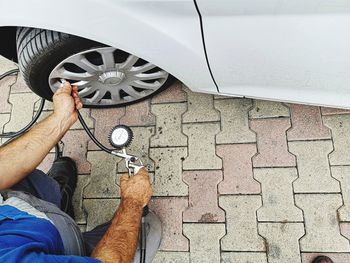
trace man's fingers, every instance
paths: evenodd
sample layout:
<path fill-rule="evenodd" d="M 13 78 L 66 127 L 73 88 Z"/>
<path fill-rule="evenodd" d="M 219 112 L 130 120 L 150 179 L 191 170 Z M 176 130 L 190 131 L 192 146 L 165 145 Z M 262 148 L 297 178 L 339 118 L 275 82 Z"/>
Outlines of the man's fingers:
<path fill-rule="evenodd" d="M 58 90 L 58 92 L 63 92 L 69 94 L 71 94 L 72 90 L 72 88 L 69 82 L 65 81 L 67 82 L 64 82 Z"/>

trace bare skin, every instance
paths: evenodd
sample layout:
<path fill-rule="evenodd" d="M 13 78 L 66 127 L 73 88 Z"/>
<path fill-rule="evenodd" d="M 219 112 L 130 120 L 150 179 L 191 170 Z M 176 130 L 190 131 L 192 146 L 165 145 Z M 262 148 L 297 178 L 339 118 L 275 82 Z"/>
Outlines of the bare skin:
<path fill-rule="evenodd" d="M 5 146 L 0 148 L 0 190 L 9 188 L 20 181 L 37 167 L 54 146 L 63 136 L 66 132 L 77 119 L 77 112 L 76 110 L 81 108 L 82 104 L 78 96 L 77 87 L 71 87 L 68 82 L 53 95 L 54 111 L 55 112 L 39 123 L 26 133 Z"/>
<path fill-rule="evenodd" d="M 81 108 L 82 104 L 78 95 L 78 89 L 67 82 L 53 95 L 54 112 L 22 136 L 11 142 L 0 149 L 0 190 L 10 188 L 21 180 L 36 168 L 54 146 L 64 135 L 71 126 L 76 122 L 78 117 L 77 110 Z M 121 192 L 121 203 L 114 216 L 111 225 L 92 253 L 92 257 L 100 260 L 104 263 L 110 262 L 123 263 L 131 263 L 137 247 L 138 234 L 143 207 L 147 204 L 150 199 L 152 194 L 152 190 L 146 169 L 142 169 L 138 174 L 130 178 L 128 175 L 123 175 L 120 180 Z"/>
<path fill-rule="evenodd" d="M 152 194 L 152 190 L 149 179 L 148 173 L 146 169 L 142 169 L 137 175 L 130 177 L 127 175 L 123 175 L 120 180 L 121 192 L 121 203 L 112 221 L 111 225 L 96 247 L 91 256 L 104 262 L 132 262 L 136 250 L 141 216 L 142 216 L 143 207 L 146 206 L 150 199 Z"/>

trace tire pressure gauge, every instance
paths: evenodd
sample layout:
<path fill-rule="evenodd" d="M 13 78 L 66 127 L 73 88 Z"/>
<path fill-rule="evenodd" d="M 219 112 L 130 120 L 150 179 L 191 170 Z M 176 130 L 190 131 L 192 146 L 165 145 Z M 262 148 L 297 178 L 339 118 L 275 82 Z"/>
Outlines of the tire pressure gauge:
<path fill-rule="evenodd" d="M 123 125 L 116 125 L 112 130 L 109 137 L 109 141 L 112 146 L 118 149 L 120 149 L 129 146 L 132 141 L 133 137 L 133 133 L 131 129 L 127 126 Z"/>

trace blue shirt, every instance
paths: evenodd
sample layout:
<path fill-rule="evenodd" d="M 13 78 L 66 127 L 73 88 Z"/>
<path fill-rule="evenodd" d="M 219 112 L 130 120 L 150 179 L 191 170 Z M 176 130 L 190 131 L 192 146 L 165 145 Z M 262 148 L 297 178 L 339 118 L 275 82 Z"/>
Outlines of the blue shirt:
<path fill-rule="evenodd" d="M 54 225 L 49 220 L 38 218 L 9 205 L 2 205 L 0 208 L 0 262 L 13 263 L 21 262 L 28 263 L 48 263 L 55 262 L 60 263 L 64 262 L 91 263 L 97 263 L 101 261 L 94 259 L 88 257 L 72 256 L 68 256 L 64 255 L 64 249 L 62 240 L 58 231 Z"/>

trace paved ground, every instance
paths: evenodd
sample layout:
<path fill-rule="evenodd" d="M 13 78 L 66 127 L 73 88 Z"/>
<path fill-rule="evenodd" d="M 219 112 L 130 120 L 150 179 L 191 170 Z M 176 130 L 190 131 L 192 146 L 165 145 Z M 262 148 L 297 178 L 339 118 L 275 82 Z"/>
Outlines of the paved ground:
<path fill-rule="evenodd" d="M 350 262 L 350 136 L 350 111 L 244 99 L 230 98 L 193 93 L 177 82 L 170 89 L 153 99 L 126 108 L 83 111 L 86 119 L 97 137 L 106 143 L 106 137 L 111 127 L 119 123 L 131 125 L 136 137 L 129 151 L 139 155 L 150 165 L 153 178 L 154 196 L 150 206 L 161 217 L 164 227 L 164 235 L 160 250 L 154 262 L 223 262 L 286 263 L 309 262 L 315 253 L 326 253 L 331 255 L 337 263 Z M 110 218 L 114 212 L 119 201 L 118 176 L 125 171 L 121 162 L 97 149 L 88 139 L 78 123 L 63 138 L 63 153 L 77 160 L 79 172 L 79 185 L 75 197 L 76 220 L 83 230 L 88 230 Z M 38 97 L 29 91 L 20 76 L 8 78 L 0 82 L 0 130 L 7 132 L 16 130 L 29 121 L 36 108 Z M 47 171 L 53 158 L 53 152 L 40 166 Z M 12 66 L 8 62 L 0 61 L 0 73 Z M 52 105 L 47 105 L 45 114 L 49 113 Z"/>

